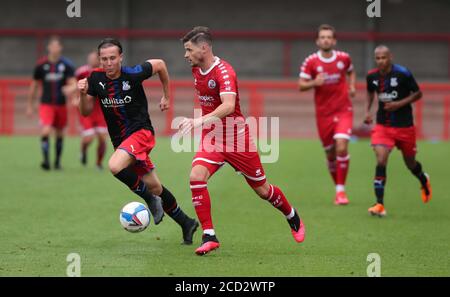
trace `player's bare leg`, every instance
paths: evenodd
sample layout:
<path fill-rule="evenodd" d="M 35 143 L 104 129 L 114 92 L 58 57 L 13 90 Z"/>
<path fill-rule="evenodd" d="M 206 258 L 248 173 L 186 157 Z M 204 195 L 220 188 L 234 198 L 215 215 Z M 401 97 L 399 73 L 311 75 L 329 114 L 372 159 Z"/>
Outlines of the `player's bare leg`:
<path fill-rule="evenodd" d="M 330 174 L 333 180 L 335 185 L 337 184 L 336 173 L 337 166 L 336 163 L 336 152 L 335 147 L 333 144 L 332 146 L 325 149 L 325 152 L 327 160 L 327 167 Z"/>
<path fill-rule="evenodd" d="M 190 178 L 190 186 L 192 194 L 192 202 L 203 230 L 202 243 L 198 249 L 194 252 L 198 255 L 204 255 L 211 251 L 219 248 L 220 244 L 216 236 L 212 222 L 211 211 L 211 203 L 209 193 L 207 187 L 207 182 L 210 176 L 209 169 L 202 165 L 196 165 L 191 169 Z"/>
<path fill-rule="evenodd" d="M 130 166 L 135 163 L 135 159 L 125 151 L 121 149 L 117 149 L 110 158 L 109 163 L 109 168 L 112 174 L 118 179 L 129 187 L 133 192 L 141 197 L 147 204 L 154 218 L 156 224 L 160 223 L 164 214 L 161 199 L 157 199 L 150 191 L 147 186 L 143 181 L 134 171 Z"/>
<path fill-rule="evenodd" d="M 41 148 L 43 155 L 43 161 L 41 164 L 41 168 L 45 170 L 50 170 L 49 153 L 49 138 L 52 131 L 52 127 L 50 126 L 45 126 L 42 128 L 41 135 Z"/>
<path fill-rule="evenodd" d="M 266 181 L 263 185 L 252 188 L 258 195 L 258 196 L 267 201 L 273 206 L 282 212 L 285 217 L 286 218 L 291 229 L 291 232 L 295 240 L 299 243 L 304 241 L 305 233 L 305 229 L 304 225 L 299 216 L 296 210 L 292 207 L 282 191 L 276 186 L 270 184 Z"/>
<path fill-rule="evenodd" d="M 56 141 L 55 146 L 56 156 L 54 164 L 54 168 L 58 170 L 61 169 L 61 165 L 60 160 L 62 153 L 63 148 L 64 130 L 63 128 L 57 128 L 55 129 Z"/>
<path fill-rule="evenodd" d="M 369 213 L 381 217 L 386 215 L 386 211 L 384 205 L 384 191 L 386 183 L 386 168 L 389 156 L 391 149 L 385 146 L 381 145 L 376 145 L 373 147 L 376 157 L 376 162 L 377 162 L 374 180 L 374 190 L 376 198 L 376 202 L 373 206 L 368 209 Z"/>
<path fill-rule="evenodd" d="M 406 165 L 413 175 L 417 177 L 421 184 L 421 192 L 422 200 L 425 204 L 426 203 L 431 200 L 432 196 L 432 190 L 429 177 L 426 173 L 423 172 L 421 163 L 416 160 L 414 156 L 407 156 L 403 155 L 403 158 Z"/>
<path fill-rule="evenodd" d="M 98 132 L 97 135 L 98 142 L 97 149 L 97 158 L 96 165 L 99 170 L 101 170 L 103 169 L 103 165 L 102 164 L 106 149 L 106 143 L 108 136 L 108 134 L 106 133 Z"/>
<path fill-rule="evenodd" d="M 193 236 L 199 225 L 196 220 L 186 215 L 177 203 L 176 199 L 170 191 L 162 185 L 154 169 L 147 174 L 142 177 L 145 184 L 149 190 L 156 198 L 161 200 L 164 212 L 162 214 L 166 213 L 182 228 L 183 236 L 183 244 L 190 245 L 193 241 Z M 154 217 L 155 221 L 161 221 L 162 217 L 158 218 Z"/>
<path fill-rule="evenodd" d="M 349 167 L 350 157 L 348 153 L 348 139 L 344 138 L 336 138 L 335 141 L 336 166 L 336 190 L 335 205 L 347 205 L 349 202 L 345 190 L 345 185 Z"/>
<path fill-rule="evenodd" d="M 88 148 L 92 142 L 94 138 L 94 135 L 92 134 L 88 135 L 86 135 L 82 136 L 81 145 L 81 155 L 80 160 L 83 166 L 84 164 L 84 167 L 87 163 L 87 152 Z"/>

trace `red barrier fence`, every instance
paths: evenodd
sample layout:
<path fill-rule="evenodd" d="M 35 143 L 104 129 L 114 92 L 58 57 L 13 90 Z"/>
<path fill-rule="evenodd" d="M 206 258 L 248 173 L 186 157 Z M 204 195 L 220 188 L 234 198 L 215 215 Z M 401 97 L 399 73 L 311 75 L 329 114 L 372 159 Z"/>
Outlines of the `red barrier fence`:
<path fill-rule="evenodd" d="M 309 138 L 317 137 L 316 131 L 313 98 L 313 92 L 299 93 L 296 81 L 253 81 L 241 80 L 239 84 L 242 110 L 246 116 L 259 117 L 263 116 L 280 118 L 280 133 L 282 137 Z M 415 119 L 418 137 L 422 139 L 433 139 L 450 140 L 450 84 L 442 83 L 421 83 L 421 88 L 424 94 L 424 98 L 415 104 Z M 26 101 L 30 79 L 0 79 L 0 134 L 11 135 L 38 134 L 39 130 L 37 111 L 31 119 L 25 115 Z M 193 116 L 193 108 L 197 107 L 192 80 L 172 80 L 171 86 L 172 96 L 171 109 L 163 113 L 158 110 L 158 98 L 162 95 L 160 84 L 157 80 L 145 81 L 144 88 L 150 100 L 149 109 L 153 123 L 157 132 L 166 135 L 172 134 L 171 124 L 173 119 L 178 116 Z M 366 101 L 365 83 L 357 83 L 357 94 L 353 101 L 355 113 L 354 126 L 356 131 L 361 127 Z M 69 122 L 67 131 L 69 135 L 78 135 L 79 129 L 77 109 L 69 104 Z"/>

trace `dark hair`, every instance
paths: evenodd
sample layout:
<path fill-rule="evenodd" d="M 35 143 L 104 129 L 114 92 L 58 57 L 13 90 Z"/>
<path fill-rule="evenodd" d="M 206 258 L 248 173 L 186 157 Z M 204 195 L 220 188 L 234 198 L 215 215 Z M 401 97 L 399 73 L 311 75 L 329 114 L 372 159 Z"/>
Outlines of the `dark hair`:
<path fill-rule="evenodd" d="M 333 35 L 333 38 L 336 38 L 336 31 L 334 27 L 328 24 L 323 24 L 319 26 L 317 30 L 317 39 L 319 36 L 320 31 L 327 30 L 332 31 Z"/>
<path fill-rule="evenodd" d="M 200 26 L 196 26 L 198 27 L 195 27 L 180 40 L 184 43 L 191 41 L 193 43 L 197 44 L 200 42 L 205 42 L 209 45 L 213 44 L 212 43 L 212 37 L 210 31 L 208 27 Z"/>
<path fill-rule="evenodd" d="M 48 44 L 52 43 L 53 42 L 57 42 L 62 45 L 62 42 L 60 36 L 56 35 L 51 35 L 48 40 Z"/>
<path fill-rule="evenodd" d="M 114 38 L 106 38 L 102 40 L 98 46 L 97 49 L 98 54 L 100 54 L 100 50 L 103 48 L 106 48 L 112 46 L 116 46 L 119 48 L 119 52 L 121 55 L 122 51 L 122 47 L 121 42 Z"/>

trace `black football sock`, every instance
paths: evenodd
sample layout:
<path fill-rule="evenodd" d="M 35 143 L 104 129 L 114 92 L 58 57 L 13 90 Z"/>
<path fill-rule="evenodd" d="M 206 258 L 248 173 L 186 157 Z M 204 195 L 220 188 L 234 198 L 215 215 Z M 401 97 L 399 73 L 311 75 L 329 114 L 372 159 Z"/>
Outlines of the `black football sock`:
<path fill-rule="evenodd" d="M 162 185 L 163 190 L 159 196 L 161 197 L 163 205 L 164 211 L 175 221 L 181 226 L 185 225 L 190 219 L 182 210 L 178 205 L 176 199 L 173 195 L 168 189 L 163 186 Z"/>
<path fill-rule="evenodd" d="M 47 136 L 45 136 L 41 138 L 41 147 L 43 155 L 43 162 L 46 164 L 50 163 L 49 162 L 49 137 Z"/>
<path fill-rule="evenodd" d="M 384 204 L 384 190 L 386 182 L 386 168 L 387 167 L 378 165 L 377 167 L 376 165 L 376 171 L 374 181 L 374 189 L 377 201 L 377 203 L 382 204 Z"/>
<path fill-rule="evenodd" d="M 125 184 L 135 193 L 143 199 L 148 204 L 146 205 L 150 205 L 151 198 L 152 200 L 153 198 L 153 194 L 149 191 L 148 190 L 146 185 L 145 184 L 134 171 L 129 168 L 125 168 L 118 173 L 114 175 L 115 177 Z"/>
<path fill-rule="evenodd" d="M 57 137 L 56 142 L 56 155 L 55 166 L 58 167 L 59 167 L 60 163 L 60 159 L 63 147 L 63 138 L 61 137 Z"/>
<path fill-rule="evenodd" d="M 420 162 L 416 161 L 416 166 L 411 171 L 419 180 L 422 186 L 422 187 L 426 187 L 427 181 L 427 179 L 423 171 L 422 170 L 422 166 Z"/>

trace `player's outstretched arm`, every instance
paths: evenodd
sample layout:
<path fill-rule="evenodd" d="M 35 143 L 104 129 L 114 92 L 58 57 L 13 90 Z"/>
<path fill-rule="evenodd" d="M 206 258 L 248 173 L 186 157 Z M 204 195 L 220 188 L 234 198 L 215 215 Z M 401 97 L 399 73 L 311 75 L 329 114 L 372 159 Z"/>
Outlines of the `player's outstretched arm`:
<path fill-rule="evenodd" d="M 152 65 L 153 73 L 153 75 L 158 73 L 158 75 L 163 87 L 163 97 L 161 98 L 160 107 L 161 111 L 165 111 L 165 110 L 169 109 L 170 97 L 170 79 L 168 70 L 166 64 L 164 60 L 158 59 L 151 59 L 147 61 Z"/>
<path fill-rule="evenodd" d="M 33 103 L 37 94 L 38 86 L 38 81 L 34 79 L 33 79 L 30 86 L 27 100 L 26 115 L 30 117 L 31 116 L 32 116 L 34 108 L 33 107 Z"/>
<path fill-rule="evenodd" d="M 88 88 L 89 87 L 87 78 L 85 78 L 78 81 L 77 85 L 79 92 L 80 96 L 80 100 L 79 105 L 80 113 L 84 116 L 88 116 L 92 112 L 94 105 L 94 97 L 87 94 Z"/>

